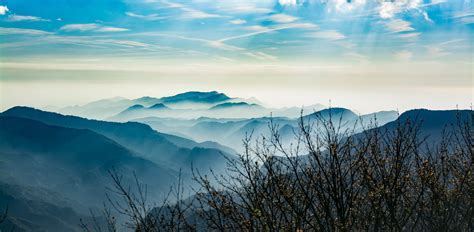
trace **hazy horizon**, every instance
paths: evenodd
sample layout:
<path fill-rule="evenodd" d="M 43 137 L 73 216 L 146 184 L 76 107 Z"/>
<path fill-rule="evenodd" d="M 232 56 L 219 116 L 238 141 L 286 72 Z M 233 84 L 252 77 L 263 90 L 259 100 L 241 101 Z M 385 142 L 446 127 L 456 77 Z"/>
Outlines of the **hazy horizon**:
<path fill-rule="evenodd" d="M 0 111 L 16 105 L 26 105 L 38 107 L 49 105 L 63 106 L 82 104 L 95 100 L 117 96 L 136 98 L 143 96 L 165 96 L 187 91 L 220 91 L 234 97 L 254 97 L 273 107 L 298 106 L 318 104 L 342 106 L 364 113 L 382 110 L 406 110 L 414 108 L 447 109 L 470 108 L 473 102 L 473 69 L 474 3 L 469 0 L 408 0 L 388 2 L 361 0 L 348 1 L 342 0 L 327 1 L 315 0 L 252 0 L 219 2 L 203 0 L 124 0 L 92 1 L 77 3 L 64 0 L 43 2 L 2 0 L 0 4 Z"/>
<path fill-rule="evenodd" d="M 385 64 L 385 70 L 378 70 L 379 66 L 361 65 L 345 65 L 338 64 L 315 67 L 298 65 L 284 68 L 280 66 L 260 65 L 236 65 L 232 67 L 236 72 L 221 71 L 217 66 L 195 65 L 186 70 L 170 70 L 166 73 L 154 71 L 149 72 L 96 70 L 45 70 L 36 68 L 20 69 L 4 68 L 0 83 L 1 95 L 0 107 L 2 111 L 16 105 L 25 105 L 38 107 L 82 105 L 92 101 L 114 97 L 137 98 L 145 96 L 162 97 L 189 91 L 219 91 L 232 97 L 249 98 L 254 97 L 271 107 L 276 108 L 319 104 L 346 107 L 361 113 L 368 113 L 383 110 L 397 110 L 401 112 L 415 108 L 441 109 L 470 108 L 472 102 L 472 81 L 469 64 L 450 69 L 444 68 L 450 64 L 407 64 Z M 456 82 L 444 77 L 454 75 L 460 76 Z M 414 78 L 418 76 L 431 76 L 428 83 L 425 78 Z M 377 78 L 380 74 L 391 78 Z M 390 69 L 389 75 L 383 73 Z M 415 67 L 424 67 L 418 71 Z M 11 72 L 15 78 L 9 78 Z"/>

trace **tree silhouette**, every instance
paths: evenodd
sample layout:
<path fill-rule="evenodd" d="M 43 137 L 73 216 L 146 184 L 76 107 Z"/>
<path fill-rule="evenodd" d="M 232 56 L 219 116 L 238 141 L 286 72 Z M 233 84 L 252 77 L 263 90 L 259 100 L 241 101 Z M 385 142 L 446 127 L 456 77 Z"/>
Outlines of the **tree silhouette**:
<path fill-rule="evenodd" d="M 123 186 L 117 173 L 111 173 L 115 186 L 115 193 L 122 196 L 124 204 L 114 203 L 116 211 L 129 217 L 128 226 L 138 231 L 474 231 L 474 181 L 472 131 L 472 121 L 464 121 L 459 118 L 456 124 L 445 128 L 442 139 L 432 146 L 426 143 L 426 138 L 421 135 L 421 121 L 417 119 L 397 120 L 394 128 L 382 129 L 377 125 L 376 117 L 370 124 L 362 124 L 365 128 L 362 133 L 355 133 L 355 125 L 347 125 L 342 116 L 334 119 L 330 113 L 329 118 L 317 116 L 311 121 L 300 116 L 298 129 L 294 131 L 295 141 L 291 144 L 283 144 L 278 127 L 273 121 L 269 122 L 270 134 L 253 139 L 251 133 L 243 140 L 244 152 L 236 158 L 227 158 L 227 173 L 204 175 L 194 171 L 194 178 L 199 186 L 190 199 L 183 199 L 183 188 L 181 180 L 172 190 L 175 200 L 152 209 L 147 205 L 144 190 L 138 183 L 138 196 Z"/>

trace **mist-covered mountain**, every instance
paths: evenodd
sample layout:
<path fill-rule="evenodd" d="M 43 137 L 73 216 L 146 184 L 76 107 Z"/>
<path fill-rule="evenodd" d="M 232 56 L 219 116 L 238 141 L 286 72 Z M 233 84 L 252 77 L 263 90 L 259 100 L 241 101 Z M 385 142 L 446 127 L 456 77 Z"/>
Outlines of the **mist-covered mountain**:
<path fill-rule="evenodd" d="M 144 123 L 159 131 L 163 131 L 167 133 L 178 134 L 191 138 L 197 141 L 214 141 L 218 143 L 232 148 L 238 151 L 242 151 L 242 139 L 251 134 L 254 138 L 263 135 L 268 136 L 270 132 L 269 127 L 270 122 L 279 126 L 279 131 L 283 141 L 289 143 L 294 140 L 294 132 L 298 132 L 298 124 L 300 119 L 281 117 L 265 117 L 245 119 L 216 119 L 204 117 L 192 120 L 188 120 L 168 118 L 163 118 L 147 117 L 149 118 L 136 119 L 136 121 Z M 354 128 L 356 133 L 369 125 L 376 119 L 378 125 L 383 125 L 396 119 L 399 114 L 395 111 L 384 111 L 363 115 L 358 115 L 350 110 L 343 108 L 330 108 L 311 113 L 302 117 L 305 122 L 310 121 L 316 122 L 320 120 L 323 121 L 332 120 L 337 123 L 339 123 L 348 128 Z"/>
<path fill-rule="evenodd" d="M 132 110 L 165 108 L 166 105 L 171 106 L 176 109 L 191 108 L 208 108 L 220 103 L 231 101 L 233 99 L 226 95 L 215 91 L 209 92 L 202 92 L 192 91 L 166 97 L 158 98 L 147 96 L 135 99 L 128 99 L 119 97 L 100 100 L 80 106 L 72 106 L 59 109 L 57 112 L 90 118 L 103 119 L 112 117 L 119 113 Z"/>
<path fill-rule="evenodd" d="M 177 104 L 196 103 L 211 104 L 225 102 L 233 99 L 222 93 L 218 93 L 217 91 L 208 92 L 204 92 L 190 91 L 192 92 L 187 92 L 168 97 L 164 97 L 159 99 L 160 102 L 167 104 Z"/>
<path fill-rule="evenodd" d="M 254 98 L 247 99 L 230 97 L 225 94 L 216 91 L 206 92 L 191 91 L 171 96 L 163 97 L 159 98 L 147 96 L 135 99 L 127 99 L 119 97 L 92 102 L 81 106 L 75 106 L 65 107 L 57 110 L 59 113 L 78 116 L 95 119 L 105 119 L 111 121 L 125 122 L 140 118 L 150 117 L 195 119 L 201 117 L 224 118 L 245 118 L 266 117 L 271 115 L 279 117 L 290 117 L 294 118 L 299 116 L 302 109 L 307 112 L 313 112 L 325 107 L 319 104 L 303 107 L 295 107 L 271 108 L 265 107 L 263 103 Z"/>

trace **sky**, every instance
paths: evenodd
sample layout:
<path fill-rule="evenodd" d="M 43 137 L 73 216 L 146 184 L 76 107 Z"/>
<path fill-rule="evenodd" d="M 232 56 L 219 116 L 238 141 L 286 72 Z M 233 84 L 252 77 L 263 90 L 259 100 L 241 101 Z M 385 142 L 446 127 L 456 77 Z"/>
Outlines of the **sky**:
<path fill-rule="evenodd" d="M 49 105 L 60 106 L 83 104 L 90 101 L 118 96 L 133 98 L 144 96 L 164 96 L 192 90 L 208 91 L 216 90 L 234 97 L 255 97 L 273 107 L 310 105 L 318 103 L 347 107 L 362 113 L 384 110 L 406 110 L 414 108 L 447 109 L 471 107 L 473 101 L 474 3 L 470 0 L 240 0 L 43 0 L 0 0 L 0 111 L 16 105 L 26 105 L 40 107 Z"/>

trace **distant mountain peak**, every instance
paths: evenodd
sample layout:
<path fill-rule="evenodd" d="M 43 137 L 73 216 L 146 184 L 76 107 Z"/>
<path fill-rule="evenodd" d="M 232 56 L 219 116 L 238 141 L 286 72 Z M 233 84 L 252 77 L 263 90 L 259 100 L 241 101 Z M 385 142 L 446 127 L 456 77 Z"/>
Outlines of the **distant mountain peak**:
<path fill-rule="evenodd" d="M 324 109 L 308 115 L 304 117 L 321 116 L 325 117 L 331 115 L 335 117 L 341 117 L 341 116 L 345 118 L 355 118 L 359 116 L 352 111 L 348 109 L 339 107 L 333 107 L 335 108 L 330 108 Z"/>
<path fill-rule="evenodd" d="M 229 100 L 232 99 L 223 93 L 220 93 L 216 91 L 205 92 L 195 91 L 189 91 L 172 96 L 160 98 L 160 101 L 164 103 L 173 103 L 186 102 L 207 103 L 211 104 L 215 103 L 224 102 Z"/>
<path fill-rule="evenodd" d="M 133 105 L 127 108 L 125 111 L 132 110 L 142 109 L 146 108 L 142 105 L 140 104 L 136 104 L 134 105 Z"/>
<path fill-rule="evenodd" d="M 226 102 L 217 105 L 211 108 L 211 110 L 214 109 L 222 109 L 236 107 L 262 107 L 256 104 L 251 104 L 244 102 Z"/>
<path fill-rule="evenodd" d="M 165 105 L 166 104 L 161 103 L 157 103 L 149 107 L 149 109 L 168 109 L 170 108 Z"/>
<path fill-rule="evenodd" d="M 141 97 L 134 100 L 140 101 L 144 101 L 153 100 L 157 99 L 155 97 L 145 96 Z"/>

